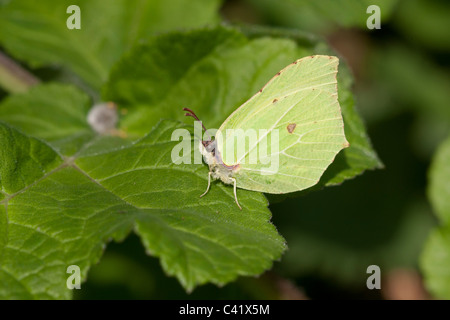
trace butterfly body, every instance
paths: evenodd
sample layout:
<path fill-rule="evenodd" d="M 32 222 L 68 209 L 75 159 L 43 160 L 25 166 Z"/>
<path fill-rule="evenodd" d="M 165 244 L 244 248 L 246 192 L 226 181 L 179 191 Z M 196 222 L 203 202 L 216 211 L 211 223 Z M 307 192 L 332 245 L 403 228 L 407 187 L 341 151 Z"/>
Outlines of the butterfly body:
<path fill-rule="evenodd" d="M 216 148 L 216 141 L 209 141 L 205 143 L 204 141 L 200 141 L 199 147 L 202 154 L 204 162 L 208 164 L 211 175 L 212 178 L 220 180 L 226 184 L 233 184 L 234 180 L 233 176 L 239 171 L 239 165 L 229 166 L 223 163 L 220 153 Z"/>

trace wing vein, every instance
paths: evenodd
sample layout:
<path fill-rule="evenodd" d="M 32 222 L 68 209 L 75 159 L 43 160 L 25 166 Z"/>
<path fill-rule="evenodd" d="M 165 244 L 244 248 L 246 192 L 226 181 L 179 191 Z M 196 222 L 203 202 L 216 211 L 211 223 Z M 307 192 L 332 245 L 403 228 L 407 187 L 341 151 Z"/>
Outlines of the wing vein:
<path fill-rule="evenodd" d="M 261 136 L 255 144 L 251 147 L 249 149 L 240 159 L 238 159 L 237 163 L 239 163 L 262 141 L 267 135 L 273 131 L 273 130 L 278 124 L 286 115 L 289 112 L 299 103 L 304 99 L 299 100 L 301 101 L 296 102 L 287 109 L 275 123 L 265 134 Z"/>
<path fill-rule="evenodd" d="M 301 176 L 292 175 L 284 173 L 268 171 L 264 170 L 258 170 L 247 168 L 241 168 L 241 170 L 244 170 L 256 172 L 263 172 L 267 173 L 274 174 L 291 177 L 296 178 L 305 179 L 303 180 L 317 181 L 314 179 L 308 178 Z"/>

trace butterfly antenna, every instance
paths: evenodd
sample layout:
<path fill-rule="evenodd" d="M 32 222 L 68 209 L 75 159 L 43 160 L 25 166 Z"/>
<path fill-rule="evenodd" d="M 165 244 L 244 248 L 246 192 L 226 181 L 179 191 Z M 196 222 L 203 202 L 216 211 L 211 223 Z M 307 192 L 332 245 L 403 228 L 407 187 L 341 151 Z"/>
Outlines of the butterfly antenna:
<path fill-rule="evenodd" d="M 188 108 L 183 108 L 183 111 L 188 111 L 185 114 L 185 116 L 189 116 L 194 118 L 196 120 L 200 122 L 205 132 L 205 134 L 206 132 L 207 134 L 208 136 L 210 141 L 211 139 L 208 133 L 207 132 L 207 131 L 206 127 L 204 126 L 202 122 L 193 111 Z"/>

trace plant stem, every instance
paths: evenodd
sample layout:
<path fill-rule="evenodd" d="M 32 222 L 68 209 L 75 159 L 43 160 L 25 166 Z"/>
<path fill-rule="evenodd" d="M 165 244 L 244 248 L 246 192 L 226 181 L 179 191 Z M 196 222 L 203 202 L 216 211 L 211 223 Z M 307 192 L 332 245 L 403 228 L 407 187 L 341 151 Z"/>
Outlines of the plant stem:
<path fill-rule="evenodd" d="M 18 93 L 27 91 L 30 87 L 35 85 L 41 82 L 36 77 L 26 70 L 13 60 L 5 55 L 4 53 L 0 52 L 0 86 L 10 93 Z"/>

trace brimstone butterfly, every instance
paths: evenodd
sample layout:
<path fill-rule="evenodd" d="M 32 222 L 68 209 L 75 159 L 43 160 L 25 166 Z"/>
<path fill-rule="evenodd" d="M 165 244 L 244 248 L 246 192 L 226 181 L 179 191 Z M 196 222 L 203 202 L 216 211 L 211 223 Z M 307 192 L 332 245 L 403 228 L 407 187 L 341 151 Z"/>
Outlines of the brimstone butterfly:
<path fill-rule="evenodd" d="M 237 199 L 236 187 L 260 192 L 279 194 L 302 190 L 317 184 L 324 171 L 333 161 L 338 152 L 349 145 L 345 137 L 341 112 L 338 99 L 336 78 L 339 60 L 334 56 L 314 55 L 297 60 L 276 74 L 263 88 L 231 114 L 218 129 L 215 140 L 208 139 L 201 141 L 200 146 L 204 161 L 209 165 L 208 185 L 204 195 L 209 191 L 211 179 L 219 179 L 226 184 L 233 184 L 236 204 L 241 208 Z M 253 131 L 263 133 L 248 143 L 243 133 Z M 271 159 L 279 161 L 276 170 L 268 168 Z M 199 119 L 192 111 L 186 108 L 187 115 Z M 270 149 L 265 154 L 254 150 Z M 279 144 L 268 147 L 270 140 Z M 245 145 L 244 151 L 239 153 L 238 148 Z"/>

